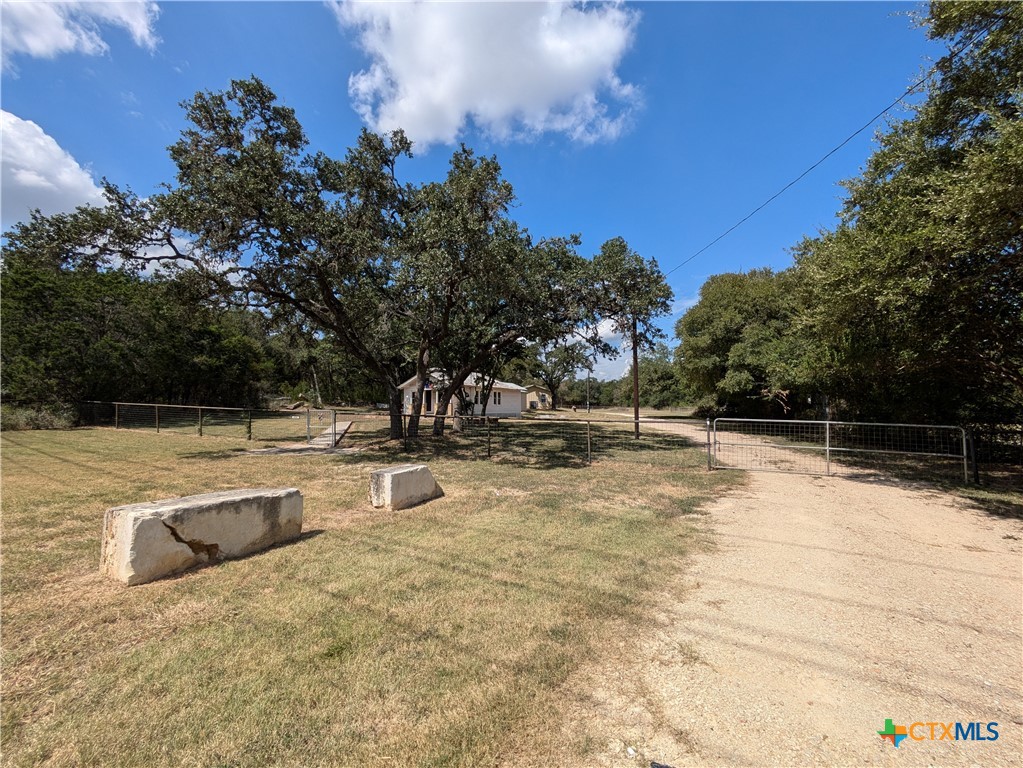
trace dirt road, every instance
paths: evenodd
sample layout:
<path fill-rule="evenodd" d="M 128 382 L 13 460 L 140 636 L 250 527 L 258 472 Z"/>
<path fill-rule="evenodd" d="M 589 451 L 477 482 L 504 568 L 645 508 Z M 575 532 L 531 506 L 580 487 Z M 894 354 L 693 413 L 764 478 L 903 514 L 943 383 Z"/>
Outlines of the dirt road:
<path fill-rule="evenodd" d="M 1023 523 L 991 516 L 948 494 L 873 478 L 852 479 L 753 473 L 747 486 L 705 509 L 717 549 L 698 556 L 683 580 L 661 598 L 658 618 L 648 632 L 624 639 L 613 662 L 587 670 L 571 680 L 566 697 L 566 745 L 586 734 L 594 748 L 588 759 L 552 755 L 559 765 L 648 766 L 653 761 L 672 766 L 921 765 L 1019 766 L 1023 752 L 1023 615 Z M 926 723 L 980 723 L 980 735 L 991 736 L 986 724 L 996 722 L 997 740 L 942 740 L 943 728 Z M 878 735 L 890 718 L 895 726 L 916 726 L 897 749 Z"/>

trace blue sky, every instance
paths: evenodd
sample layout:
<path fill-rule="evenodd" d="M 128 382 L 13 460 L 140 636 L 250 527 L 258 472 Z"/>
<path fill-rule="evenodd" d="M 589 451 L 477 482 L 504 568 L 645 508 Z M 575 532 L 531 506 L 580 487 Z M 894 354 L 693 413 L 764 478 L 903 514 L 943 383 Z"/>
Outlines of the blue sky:
<path fill-rule="evenodd" d="M 457 141 L 498 157 L 520 200 L 515 217 L 537 237 L 579 232 L 587 256 L 608 238 L 621 235 L 643 256 L 655 258 L 667 273 L 765 200 L 901 94 L 942 51 L 909 18 L 913 3 L 699 2 L 590 5 L 515 3 L 125 2 L 101 6 L 71 2 L 58 4 L 3 2 L 3 138 L 2 217 L 5 230 L 36 205 L 47 213 L 98 200 L 96 183 L 102 176 L 146 196 L 174 175 L 166 150 L 184 125 L 180 103 L 200 89 L 221 90 L 232 79 L 258 75 L 297 113 L 315 149 L 341 156 L 364 124 L 379 130 L 401 125 L 417 141 L 416 158 L 404 166 L 409 179 L 440 178 Z M 789 247 L 833 222 L 842 195 L 838 182 L 859 172 L 875 144 L 869 129 L 738 230 L 669 276 L 678 312 L 662 324 L 668 333 L 711 273 L 790 265 Z M 626 362 L 603 362 L 597 374 L 616 376 Z"/>

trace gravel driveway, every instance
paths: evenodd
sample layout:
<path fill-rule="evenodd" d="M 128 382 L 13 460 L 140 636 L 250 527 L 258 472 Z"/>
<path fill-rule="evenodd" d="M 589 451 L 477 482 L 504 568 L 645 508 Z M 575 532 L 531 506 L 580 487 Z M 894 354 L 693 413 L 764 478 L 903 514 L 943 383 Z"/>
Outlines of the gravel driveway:
<path fill-rule="evenodd" d="M 685 576 L 660 602 L 660 611 L 648 632 L 622 642 L 612 663 L 577 674 L 567 686 L 565 744 L 588 737 L 593 750 L 583 763 L 569 754 L 548 756 L 558 765 L 647 766 L 653 761 L 672 766 L 921 765 L 1023 765 L 1023 636 L 1023 523 L 991 516 L 948 494 L 884 480 L 751 473 L 748 485 L 705 509 L 716 550 L 699 555 Z M 888 719 L 907 728 L 913 723 L 982 723 L 997 722 L 998 740 L 929 740 L 929 726 L 918 726 L 897 749 L 878 735 Z"/>

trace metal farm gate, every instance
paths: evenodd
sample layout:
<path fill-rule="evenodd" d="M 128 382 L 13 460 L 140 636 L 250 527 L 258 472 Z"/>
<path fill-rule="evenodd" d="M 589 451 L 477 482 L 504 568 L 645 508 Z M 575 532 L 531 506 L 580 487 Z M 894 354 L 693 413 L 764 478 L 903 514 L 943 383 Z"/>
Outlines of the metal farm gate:
<path fill-rule="evenodd" d="M 911 476 L 960 475 L 968 482 L 967 443 L 965 431 L 961 427 L 929 425 L 719 418 L 714 420 L 708 443 L 709 459 L 712 468 L 768 471 L 820 475 L 848 475 L 865 471 L 894 470 Z"/>

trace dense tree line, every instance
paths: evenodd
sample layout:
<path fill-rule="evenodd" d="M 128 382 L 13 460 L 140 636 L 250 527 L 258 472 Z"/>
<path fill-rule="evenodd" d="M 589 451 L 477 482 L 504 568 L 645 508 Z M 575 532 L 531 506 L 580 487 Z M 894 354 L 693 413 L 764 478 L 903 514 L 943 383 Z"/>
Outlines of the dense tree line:
<path fill-rule="evenodd" d="M 348 386 L 376 393 L 389 404 L 392 437 L 403 433 L 401 383 L 415 373 L 418 377 L 407 432 L 417 434 L 424 384 L 437 368 L 446 375 L 435 392 L 438 415 L 460 396 L 469 373 L 494 374 L 527 345 L 555 345 L 562 339 L 579 338 L 605 353 L 611 351 L 595 332 L 602 320 L 631 330 L 638 346 L 650 342 L 652 318 L 665 313 L 672 294 L 655 262 L 642 259 L 620 237 L 609 241 L 592 261 L 578 254 L 579 237 L 571 235 L 536 240 L 509 215 L 515 196 L 495 157 L 479 157 L 465 145 L 453 154 L 444 180 L 419 184 L 400 182 L 400 165 L 412 157 L 411 144 L 400 130 L 383 137 L 364 131 L 341 160 L 310 151 L 298 118 L 258 79 L 235 81 L 225 92 L 200 92 L 184 105 L 189 125 L 169 151 L 178 176 L 163 192 L 144 198 L 106 183 L 108 205 L 45 218 L 37 213 L 7 234 L 3 280 L 14 281 L 20 268 L 33 273 L 55 263 L 59 279 L 91 284 L 101 305 L 103 287 L 124 284 L 155 312 L 174 311 L 173 292 L 186 285 L 207 300 L 189 316 L 190 300 L 183 300 L 180 328 L 171 320 L 147 334 L 142 329 L 151 312 L 123 308 L 122 321 L 140 311 L 117 342 L 126 348 L 102 359 L 78 358 L 67 366 L 90 379 L 104 368 L 112 381 L 97 388 L 64 386 L 45 376 L 36 377 L 36 397 L 125 396 L 135 392 L 126 366 L 136 365 L 143 383 L 164 365 L 175 399 L 208 402 L 213 398 L 237 404 L 256 397 L 267 374 L 259 349 L 287 334 L 308 340 L 291 362 L 309 371 L 319 397 L 324 369 L 356 371 L 344 378 Z M 31 357 L 59 368 L 60 343 L 33 350 L 25 328 L 15 323 L 11 330 L 11 359 L 29 369 Z M 196 339 L 214 327 L 229 338 L 212 337 L 208 365 L 189 368 L 157 339 L 164 332 L 196 360 Z M 166 278 L 144 278 L 140 273 L 157 263 L 171 271 Z M 232 365 L 222 379 L 199 385 L 219 373 L 209 367 L 226 360 Z M 433 431 L 443 434 L 444 416 L 436 417 Z M 243 326 L 252 332 L 240 335 L 230 329 Z M 93 338 L 83 348 L 101 347 Z"/>
<path fill-rule="evenodd" d="M 685 389 L 670 348 L 663 343 L 656 342 L 638 355 L 639 363 L 638 372 L 640 397 L 639 404 L 642 408 L 665 409 L 685 405 L 693 399 L 691 393 Z M 582 365 L 574 374 L 562 381 L 559 391 L 559 401 L 565 406 L 585 407 L 588 401 L 592 407 L 634 407 L 633 397 L 634 378 L 632 365 L 628 367 L 619 379 L 606 380 L 585 377 L 586 365 Z M 536 383 L 546 383 L 538 379 Z"/>
<path fill-rule="evenodd" d="M 1023 130 L 1020 97 L 1023 92 L 1023 5 L 1003 2 L 932 3 L 925 21 L 930 37 L 947 41 L 950 52 L 939 61 L 925 98 L 909 118 L 890 125 L 861 175 L 849 181 L 838 227 L 798 244 L 792 269 L 715 276 L 702 289 L 700 302 L 677 323 L 679 371 L 706 410 L 762 415 L 821 413 L 821 406 L 845 418 L 959 423 L 980 420 L 1018 422 L 1023 406 Z"/>
<path fill-rule="evenodd" d="M 37 405 L 53 405 L 88 400 L 117 400 L 176 403 L 257 404 L 272 386 L 280 371 L 274 352 L 264 341 L 255 316 L 240 310 L 218 310 L 204 305 L 190 281 L 165 278 L 145 278 L 125 269 L 101 270 L 85 265 L 31 263 L 14 248 L 5 254 L 2 278 L 2 352 L 5 399 Z"/>
<path fill-rule="evenodd" d="M 381 399 L 381 392 L 328 341 L 300 327 L 272 328 L 263 314 L 209 302 L 204 285 L 191 274 L 145 276 L 127 268 L 102 269 L 85 259 L 43 261 L 26 257 L 15 241 L 5 253 L 0 279 L 1 355 L 3 370 L 4 401 L 39 407 L 54 407 L 92 400 L 259 407 L 275 396 L 339 402 L 344 399 L 373 402 Z"/>

